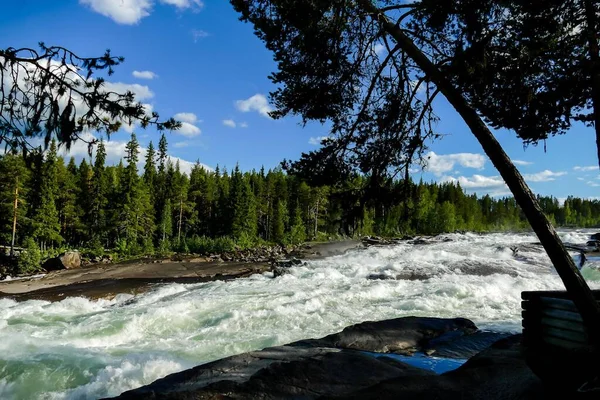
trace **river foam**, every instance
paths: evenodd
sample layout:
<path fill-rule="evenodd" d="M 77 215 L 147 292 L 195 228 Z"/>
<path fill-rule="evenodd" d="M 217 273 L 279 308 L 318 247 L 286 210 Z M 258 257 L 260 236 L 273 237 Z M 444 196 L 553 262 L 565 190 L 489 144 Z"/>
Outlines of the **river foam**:
<path fill-rule="evenodd" d="M 84 399 L 111 396 L 151 382 L 167 374 L 230 355 L 312 337 L 321 337 L 358 322 L 407 316 L 468 317 L 483 329 L 513 332 L 520 331 L 520 293 L 524 290 L 545 290 L 562 289 L 562 284 L 541 249 L 529 243 L 537 241 L 531 234 L 453 234 L 441 237 L 433 243 L 416 245 L 407 243 L 386 247 L 371 247 L 290 268 L 289 273 L 274 279 L 270 272 L 243 279 L 186 285 L 170 284 L 138 296 L 120 295 L 112 300 L 89 301 L 83 298 L 70 298 L 54 303 L 36 300 L 19 303 L 0 298 L 0 399 Z M 582 271 L 593 288 L 600 288 L 600 272 L 592 260 Z M 591 233 L 587 231 L 561 232 L 564 241 L 584 244 Z"/>

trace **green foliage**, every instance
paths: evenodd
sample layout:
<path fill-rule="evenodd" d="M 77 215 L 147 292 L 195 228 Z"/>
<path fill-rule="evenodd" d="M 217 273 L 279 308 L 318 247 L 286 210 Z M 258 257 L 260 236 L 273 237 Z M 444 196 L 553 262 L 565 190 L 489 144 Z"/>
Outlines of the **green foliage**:
<path fill-rule="evenodd" d="M 19 258 L 18 264 L 19 274 L 29 274 L 37 272 L 41 270 L 42 253 L 39 247 L 32 238 L 27 238 L 24 243 L 24 250 L 21 254 Z"/>
<path fill-rule="evenodd" d="M 188 176 L 166 159 L 162 174 L 156 165 L 144 168 L 144 175 L 152 175 L 152 169 L 156 169 L 156 180 L 162 182 L 155 192 L 156 199 L 163 195 L 164 201 L 153 202 L 145 179 L 139 176 L 135 165 L 136 143 L 134 135 L 128 147 L 128 165 L 104 166 L 103 145 L 99 146 L 93 167 L 83 160 L 78 168 L 71 160 L 65 168 L 63 159 L 50 153 L 29 165 L 17 156 L 7 155 L 0 157 L 0 170 L 19 173 L 19 190 L 27 200 L 18 216 L 17 245 L 22 244 L 29 238 L 34 240 L 38 247 L 46 245 L 43 255 L 58 254 L 63 247 L 84 247 L 81 252 L 94 258 L 112 250 L 120 259 L 151 254 L 169 256 L 173 251 L 207 254 L 251 248 L 261 244 L 298 244 L 308 240 L 334 240 L 365 235 L 399 236 L 407 234 L 433 234 L 456 231 L 519 230 L 527 228 L 526 220 L 513 198 L 467 195 L 458 185 L 392 180 L 374 182 L 373 176 L 352 174 L 347 179 L 325 186 L 312 186 L 297 176 L 284 173 L 281 169 L 241 172 L 237 167 L 230 173 L 220 168 L 210 172 L 197 164 Z M 569 197 L 562 207 L 556 198 L 539 196 L 538 201 L 553 222 L 561 226 L 600 226 L 600 201 Z M 0 216 L 3 242 L 10 238 L 15 177 L 13 173 L 8 180 L 0 182 L 0 206 L 10 214 Z M 45 232 L 58 232 L 65 241 L 49 240 Z M 42 216 L 39 209 L 51 210 Z M 39 176 L 51 178 L 44 183 Z"/>
<path fill-rule="evenodd" d="M 191 253 L 200 254 L 207 254 L 227 252 L 235 250 L 236 244 L 232 238 L 226 237 L 211 238 L 204 236 L 194 236 L 191 238 L 185 240 L 188 248 Z"/>

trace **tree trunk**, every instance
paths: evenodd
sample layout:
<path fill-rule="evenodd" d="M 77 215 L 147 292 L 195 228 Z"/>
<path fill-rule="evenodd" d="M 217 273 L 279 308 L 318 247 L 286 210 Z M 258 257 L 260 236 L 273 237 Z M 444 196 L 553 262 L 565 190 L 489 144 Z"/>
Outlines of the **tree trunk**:
<path fill-rule="evenodd" d="M 314 229 L 314 237 L 316 240 L 318 233 L 318 222 L 319 206 L 319 202 L 320 198 L 318 196 L 317 198 L 316 206 L 315 210 Z"/>
<path fill-rule="evenodd" d="M 182 208 L 183 203 L 183 199 L 181 196 L 180 201 L 180 209 L 178 225 L 178 244 L 180 244 L 181 236 L 182 220 L 183 206 Z"/>
<path fill-rule="evenodd" d="M 598 42 L 597 31 L 598 22 L 595 9 L 594 2 L 590 0 L 585 0 L 585 6 L 587 26 L 586 33 L 588 37 L 588 42 L 591 66 L 591 77 L 592 99 L 594 124 L 596 136 L 597 153 L 599 166 L 600 166 L 600 53 L 600 47 Z"/>
<path fill-rule="evenodd" d="M 18 193 L 19 183 L 18 176 L 16 177 L 15 186 L 15 194 L 13 212 L 12 238 L 11 243 L 10 256 L 13 257 L 14 255 L 14 250 L 16 238 L 17 217 L 18 203 Z"/>
<path fill-rule="evenodd" d="M 543 212 L 535 197 L 519 172 L 492 133 L 464 97 L 402 30 L 392 22 L 369 0 L 359 0 L 363 8 L 382 24 L 383 28 L 398 44 L 401 48 L 418 66 L 437 87 L 464 120 L 481 145 L 484 151 L 498 171 L 513 194 L 543 246 L 581 315 L 590 334 L 590 339 L 596 342 L 600 339 L 600 308 L 587 284 L 549 221 Z"/>

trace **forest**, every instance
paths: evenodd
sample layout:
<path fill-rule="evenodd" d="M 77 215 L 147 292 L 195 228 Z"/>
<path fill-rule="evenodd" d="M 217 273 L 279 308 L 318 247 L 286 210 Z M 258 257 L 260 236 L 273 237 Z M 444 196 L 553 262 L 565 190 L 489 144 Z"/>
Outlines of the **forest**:
<path fill-rule="evenodd" d="M 237 166 L 231 170 L 218 166 L 211 172 L 196 162 L 189 175 L 182 172 L 178 162 L 172 163 L 167 154 L 168 144 L 164 133 L 156 149 L 150 142 L 143 164 L 139 158 L 140 146 L 133 133 L 126 147 L 126 157 L 116 166 L 106 165 L 105 143 L 100 141 L 96 147 L 92 163 L 83 159 L 78 166 L 73 157 L 67 162 L 59 155 L 56 143 L 52 141 L 46 152 L 29 154 L 26 158 L 19 154 L 5 154 L 0 159 L 0 175 L 5 177 L 0 184 L 0 243 L 8 248 L 14 239 L 15 245 L 50 254 L 70 248 L 81 249 L 89 254 L 101 254 L 110 250 L 121 256 L 164 254 L 174 252 L 208 253 L 255 246 L 266 243 L 295 244 L 306 241 L 366 235 L 395 236 L 410 234 L 432 234 L 457 231 L 491 231 L 528 229 L 528 222 L 512 197 L 497 198 L 467 194 L 458 184 L 415 182 L 411 180 L 388 180 L 374 191 L 368 175 L 354 174 L 332 185 L 313 186 L 281 168 L 242 172 Z M 553 224 L 560 226 L 590 227 L 600 225 L 600 201 L 569 197 L 562 206 L 555 197 L 537 197 Z"/>

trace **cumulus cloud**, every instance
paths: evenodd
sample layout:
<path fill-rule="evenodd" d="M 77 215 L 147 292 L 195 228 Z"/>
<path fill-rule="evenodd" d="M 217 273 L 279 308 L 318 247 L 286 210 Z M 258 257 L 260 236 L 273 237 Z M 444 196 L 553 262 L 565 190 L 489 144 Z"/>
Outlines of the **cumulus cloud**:
<path fill-rule="evenodd" d="M 222 121 L 223 125 L 228 126 L 226 127 L 236 128 L 237 125 L 235 121 L 230 119 L 226 119 Z"/>
<path fill-rule="evenodd" d="M 319 137 L 311 137 L 308 142 L 309 144 L 317 146 L 321 144 L 323 140 L 328 139 L 328 136 L 321 136 Z"/>
<path fill-rule="evenodd" d="M 241 122 L 239 125 L 240 128 L 248 128 L 248 124 L 245 122 Z"/>
<path fill-rule="evenodd" d="M 545 170 L 540 172 L 532 174 L 525 174 L 524 177 L 527 181 L 536 182 L 542 182 L 553 181 L 558 177 L 563 176 L 567 174 L 566 172 L 554 172 L 549 170 Z"/>
<path fill-rule="evenodd" d="M 193 124 L 200 122 L 197 117 L 194 113 L 182 112 L 174 115 L 174 118 L 179 121 L 188 123 Z"/>
<path fill-rule="evenodd" d="M 596 165 L 594 166 L 577 166 L 573 167 L 573 170 L 578 171 L 587 172 L 597 170 L 600 168 Z"/>
<path fill-rule="evenodd" d="M 194 113 L 185 112 L 181 112 L 174 115 L 174 119 L 181 122 L 182 125 L 180 129 L 173 132 L 188 137 L 193 137 L 197 136 L 201 134 L 201 130 L 196 124 L 201 122 Z"/>
<path fill-rule="evenodd" d="M 512 161 L 515 165 L 524 166 L 532 165 L 534 163 L 532 162 L 520 160 L 512 160 Z"/>
<path fill-rule="evenodd" d="M 236 100 L 236 107 L 239 111 L 244 112 L 248 112 L 255 111 L 268 118 L 270 118 L 268 113 L 273 110 L 269 104 L 267 99 L 265 95 L 260 94 L 256 94 L 251 97 L 247 99 L 243 100 Z"/>
<path fill-rule="evenodd" d="M 180 134 L 187 137 L 193 137 L 197 136 L 201 134 L 201 129 L 194 125 L 190 123 L 186 122 L 182 122 L 181 126 L 177 131 L 176 129 L 175 133 Z"/>
<path fill-rule="evenodd" d="M 427 164 L 425 169 L 435 175 L 440 176 L 453 170 L 457 164 L 466 168 L 479 169 L 483 169 L 485 162 L 485 158 L 483 155 L 474 153 L 460 153 L 444 155 L 439 155 L 431 151 L 425 157 Z"/>
<path fill-rule="evenodd" d="M 109 165 L 115 165 L 119 163 L 119 161 L 125 157 L 127 140 L 107 140 L 104 142 L 106 150 L 106 163 Z M 81 136 L 83 140 L 74 142 L 71 148 L 68 152 L 63 148 L 60 150 L 60 154 L 67 158 L 72 156 L 79 160 L 85 158 L 89 158 L 87 141 L 88 142 L 96 138 L 91 134 L 87 133 Z M 181 171 L 189 174 L 195 163 L 178 157 L 168 156 L 169 160 L 174 164 L 179 161 Z M 144 147 L 140 147 L 138 166 L 138 170 L 141 172 L 144 166 L 147 149 Z M 200 163 L 202 167 L 212 172 L 212 168 L 204 164 Z"/>
<path fill-rule="evenodd" d="M 492 196 L 498 196 L 505 195 L 510 193 L 506 185 L 500 176 L 485 176 L 476 174 L 470 177 L 460 176 L 456 178 L 451 176 L 445 176 L 441 178 L 441 182 L 450 182 L 455 184 L 459 184 L 464 189 L 471 192 L 486 193 Z"/>
<path fill-rule="evenodd" d="M 87 6 L 96 12 L 111 19 L 120 24 L 131 25 L 139 23 L 145 17 L 149 16 L 153 9 L 155 2 L 154 0 L 79 0 L 80 4 Z M 199 10 L 203 5 L 202 0 L 159 0 L 160 3 L 173 6 L 180 10 L 190 9 Z"/>
<path fill-rule="evenodd" d="M 106 91 L 110 91 L 118 93 L 122 93 L 131 92 L 134 94 L 137 101 L 142 101 L 150 99 L 154 97 L 154 94 L 147 85 L 133 84 L 129 84 L 118 82 L 104 82 L 104 88 Z"/>
<path fill-rule="evenodd" d="M 132 72 L 132 75 L 136 78 L 141 79 L 145 79 L 150 80 L 154 79 L 158 77 L 158 75 L 151 71 L 138 71 L 136 70 Z"/>

